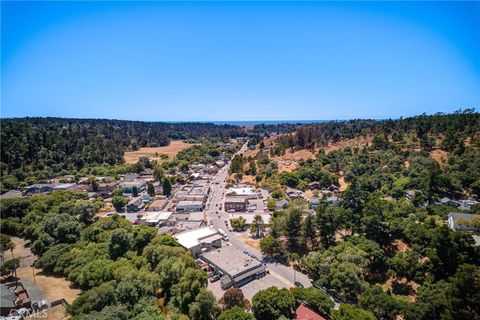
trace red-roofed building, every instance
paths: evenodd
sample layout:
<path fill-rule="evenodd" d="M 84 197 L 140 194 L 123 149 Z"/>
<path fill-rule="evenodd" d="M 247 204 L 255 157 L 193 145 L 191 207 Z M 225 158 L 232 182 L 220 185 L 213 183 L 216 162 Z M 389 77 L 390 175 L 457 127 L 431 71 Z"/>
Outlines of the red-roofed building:
<path fill-rule="evenodd" d="M 300 304 L 296 311 L 296 320 L 326 320 L 325 318 L 318 314 L 314 312 L 314 311 L 307 307 L 302 304 Z"/>

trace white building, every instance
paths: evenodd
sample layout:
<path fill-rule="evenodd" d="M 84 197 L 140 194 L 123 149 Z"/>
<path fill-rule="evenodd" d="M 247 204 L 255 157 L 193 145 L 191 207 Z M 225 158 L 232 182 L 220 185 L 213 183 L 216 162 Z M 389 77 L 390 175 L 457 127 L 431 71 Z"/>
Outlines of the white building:
<path fill-rule="evenodd" d="M 222 236 L 218 234 L 217 230 L 213 228 L 207 227 L 203 227 L 201 228 L 187 231 L 179 233 L 174 236 L 178 243 L 185 248 L 191 252 L 194 257 L 195 257 L 204 252 L 208 251 L 212 249 L 221 247 L 221 240 Z"/>
<path fill-rule="evenodd" d="M 164 211 L 153 211 L 149 212 L 145 212 L 145 214 L 139 219 L 141 223 L 146 225 L 155 226 L 165 225 L 168 220 L 172 214 L 172 212 Z"/>

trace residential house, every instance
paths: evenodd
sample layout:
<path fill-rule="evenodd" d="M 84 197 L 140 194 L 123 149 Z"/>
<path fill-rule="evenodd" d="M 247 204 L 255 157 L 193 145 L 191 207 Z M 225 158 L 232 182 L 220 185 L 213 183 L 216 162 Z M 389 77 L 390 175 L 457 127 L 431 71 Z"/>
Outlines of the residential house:
<path fill-rule="evenodd" d="M 473 214 L 457 213 L 451 212 L 453 213 L 449 213 L 447 222 L 448 222 L 449 227 L 455 230 L 474 231 L 480 231 L 480 215 Z"/>
<path fill-rule="evenodd" d="M 311 190 L 317 190 L 321 188 L 320 184 L 318 183 L 320 182 L 315 181 L 310 183 L 309 183 L 306 188 L 306 189 Z"/>
<path fill-rule="evenodd" d="M 52 192 L 55 185 L 53 184 L 34 184 L 29 186 L 28 186 L 24 189 L 23 194 L 25 196 L 33 195 L 38 194 L 48 194 Z"/>
<path fill-rule="evenodd" d="M 144 206 L 144 202 L 142 197 L 133 197 L 128 203 L 126 207 L 127 207 L 127 212 L 137 212 L 143 208 Z"/>
<path fill-rule="evenodd" d="M 296 320 L 326 320 L 325 318 L 318 314 L 308 307 L 301 303 L 297 309 L 296 310 Z"/>
<path fill-rule="evenodd" d="M 279 200 L 275 202 L 275 210 L 279 210 L 286 209 L 288 205 L 288 201 L 286 200 Z"/>
<path fill-rule="evenodd" d="M 141 218 L 139 219 L 140 223 L 151 226 L 163 226 L 167 225 L 167 222 L 172 214 L 172 212 L 164 211 L 148 211 L 150 212 L 145 212 Z"/>

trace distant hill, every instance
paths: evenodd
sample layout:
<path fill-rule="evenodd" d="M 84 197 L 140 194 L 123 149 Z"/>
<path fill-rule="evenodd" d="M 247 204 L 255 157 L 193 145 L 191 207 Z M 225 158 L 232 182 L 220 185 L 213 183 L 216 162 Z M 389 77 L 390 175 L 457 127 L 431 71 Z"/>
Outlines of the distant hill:
<path fill-rule="evenodd" d="M 244 135 L 242 127 L 230 125 L 217 125 L 210 123 L 170 123 L 93 119 L 41 118 L 26 118 L 2 119 L 1 138 L 1 162 L 2 176 L 6 173 L 13 174 L 20 180 L 25 173 L 42 170 L 57 172 L 64 170 L 80 169 L 88 164 L 118 164 L 123 162 L 123 153 L 127 150 L 136 150 L 141 147 L 156 147 L 169 145 L 170 140 L 206 138 L 229 138 Z"/>

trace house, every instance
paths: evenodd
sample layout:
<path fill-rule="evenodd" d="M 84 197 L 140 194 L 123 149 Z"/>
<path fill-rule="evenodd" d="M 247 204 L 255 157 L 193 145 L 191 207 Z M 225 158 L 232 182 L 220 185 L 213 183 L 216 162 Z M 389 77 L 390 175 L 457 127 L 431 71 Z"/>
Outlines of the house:
<path fill-rule="evenodd" d="M 449 213 L 447 222 L 448 222 L 449 227 L 455 230 L 476 231 L 480 231 L 480 215 L 473 214 L 457 213 L 451 212 L 453 213 Z"/>
<path fill-rule="evenodd" d="M 413 190 L 408 190 L 407 189 L 406 194 L 407 199 L 412 200 L 415 198 L 415 191 Z"/>
<path fill-rule="evenodd" d="M 163 186 L 160 182 L 156 181 L 158 182 L 154 182 L 153 185 L 155 192 L 156 195 L 160 195 L 163 194 Z"/>
<path fill-rule="evenodd" d="M 242 212 L 246 211 L 247 205 L 248 205 L 248 201 L 247 197 L 231 196 L 226 196 L 224 205 L 225 211 L 229 211 Z"/>
<path fill-rule="evenodd" d="M 458 209 L 463 210 L 470 210 L 472 206 L 479 203 L 478 201 L 472 199 L 468 199 L 466 200 L 459 200 L 458 202 L 459 206 Z"/>
<path fill-rule="evenodd" d="M 316 190 L 320 189 L 320 185 L 319 182 L 315 181 L 310 183 L 309 183 L 306 188 L 306 189 L 311 190 Z"/>
<path fill-rule="evenodd" d="M 191 252 L 194 257 L 195 257 L 202 253 L 202 249 L 208 250 L 221 247 L 221 240 L 222 236 L 218 234 L 217 230 L 213 228 L 207 227 L 203 227 L 201 228 L 195 229 L 179 233 L 174 236 L 174 237 L 180 245 Z"/>
<path fill-rule="evenodd" d="M 327 187 L 328 191 L 336 193 L 338 193 L 340 190 L 338 186 L 332 184 L 332 186 L 331 184 L 328 188 Z"/>
<path fill-rule="evenodd" d="M 10 291 L 11 287 L 16 287 L 16 285 L 10 286 L 4 284 L 0 284 L 1 299 L 0 308 L 0 315 L 4 316 L 8 316 L 13 309 L 18 310 L 21 308 L 25 308 L 30 309 L 31 307 L 31 300 L 29 295 L 26 289 L 19 283 L 17 284 L 21 285 L 14 291 Z"/>
<path fill-rule="evenodd" d="M 337 205 L 340 203 L 340 199 L 336 196 L 332 196 L 330 197 L 329 197 L 323 200 L 323 202 L 336 206 Z"/>
<path fill-rule="evenodd" d="M 137 212 L 144 207 L 144 202 L 142 197 L 134 197 L 136 198 L 132 198 L 128 203 L 126 207 L 127 207 L 127 212 Z"/>
<path fill-rule="evenodd" d="M 296 320 L 326 320 L 325 318 L 315 312 L 314 311 L 303 304 L 299 304 L 301 305 L 296 309 Z"/>
<path fill-rule="evenodd" d="M 131 180 L 130 179 L 120 182 L 119 187 L 123 189 L 124 191 L 124 193 L 132 193 L 133 189 L 136 187 L 138 192 L 144 191 L 146 187 L 146 181 L 142 179 L 135 179 Z"/>
<path fill-rule="evenodd" d="M 167 203 L 166 199 L 156 199 L 149 205 L 148 210 L 151 211 L 160 211 L 164 209 Z"/>
<path fill-rule="evenodd" d="M 190 201 L 187 200 L 183 201 L 179 201 L 176 205 L 176 211 L 181 212 L 185 212 L 202 211 L 203 209 L 203 201 L 195 201 L 197 200 Z"/>
<path fill-rule="evenodd" d="M 115 189 L 117 185 L 117 183 L 115 182 L 107 182 L 105 183 L 99 183 L 98 188 L 98 192 L 113 192 Z"/>
<path fill-rule="evenodd" d="M 280 200 L 275 202 L 275 210 L 279 210 L 286 209 L 288 205 L 288 201 L 286 200 Z"/>
<path fill-rule="evenodd" d="M 459 205 L 459 202 L 451 199 L 447 197 L 444 197 L 440 199 L 438 203 L 444 205 L 452 206 L 454 207 Z"/>
<path fill-rule="evenodd" d="M 311 209 L 315 209 L 319 206 L 320 202 L 320 200 L 316 198 L 312 199 L 311 198 L 309 205 Z"/>
<path fill-rule="evenodd" d="M 34 185 L 27 186 L 24 191 L 22 195 L 27 196 L 37 194 L 48 194 L 52 192 L 55 185 L 53 184 L 32 184 Z"/>

